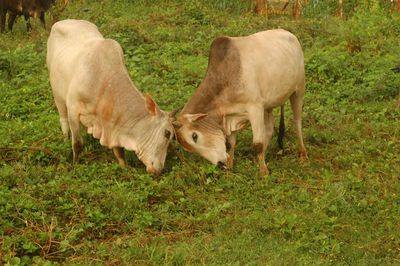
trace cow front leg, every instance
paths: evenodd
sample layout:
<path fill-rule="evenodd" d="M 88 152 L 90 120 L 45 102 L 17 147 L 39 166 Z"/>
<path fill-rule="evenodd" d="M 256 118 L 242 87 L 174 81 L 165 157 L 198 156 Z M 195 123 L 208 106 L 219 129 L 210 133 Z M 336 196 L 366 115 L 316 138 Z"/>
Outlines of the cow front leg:
<path fill-rule="evenodd" d="M 265 110 L 264 115 L 265 136 L 265 148 L 266 150 L 272 138 L 273 131 L 275 122 L 275 118 L 273 115 L 273 110 L 271 109 L 267 110 Z"/>
<path fill-rule="evenodd" d="M 228 158 L 226 165 L 227 168 L 232 168 L 234 159 L 234 151 L 236 143 L 237 132 L 235 131 L 236 132 L 231 132 L 231 135 L 227 137 L 226 149 L 229 157 Z"/>
<path fill-rule="evenodd" d="M 261 175 L 268 175 L 269 173 L 265 163 L 265 157 L 266 143 L 265 138 L 264 115 L 264 110 L 262 106 L 254 106 L 249 107 L 248 110 L 249 120 L 252 128 L 253 138 L 253 143 L 256 154 L 259 162 L 260 172 Z"/>
<path fill-rule="evenodd" d="M 121 147 L 114 147 L 113 150 L 114 154 L 116 157 L 120 165 L 125 167 L 127 165 L 126 162 L 124 151 L 125 150 Z"/>

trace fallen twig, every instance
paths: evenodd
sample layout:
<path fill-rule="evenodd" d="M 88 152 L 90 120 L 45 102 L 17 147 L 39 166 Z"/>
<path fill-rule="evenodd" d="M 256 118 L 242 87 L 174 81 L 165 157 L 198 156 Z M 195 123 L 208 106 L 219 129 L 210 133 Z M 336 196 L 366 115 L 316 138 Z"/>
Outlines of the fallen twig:
<path fill-rule="evenodd" d="M 19 151 L 24 150 L 28 150 L 32 151 L 35 150 L 42 151 L 53 156 L 54 157 L 59 161 L 61 161 L 61 158 L 55 154 L 51 151 L 47 149 L 41 147 L 33 146 L 31 147 L 2 147 L 0 148 L 0 152 L 2 151 L 13 150 L 17 150 Z M 9 160 L 11 159 L 3 158 L 1 159 L 5 160 Z M 17 159 L 21 158 L 22 157 L 17 157 Z"/>

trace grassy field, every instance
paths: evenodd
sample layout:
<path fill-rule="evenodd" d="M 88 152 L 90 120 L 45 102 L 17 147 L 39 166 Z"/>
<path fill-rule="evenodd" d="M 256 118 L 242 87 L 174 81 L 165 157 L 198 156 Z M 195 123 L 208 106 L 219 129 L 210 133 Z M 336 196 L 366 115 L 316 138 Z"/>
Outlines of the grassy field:
<path fill-rule="evenodd" d="M 34 30 L 28 34 L 22 17 L 17 21 L 13 33 L 0 34 L 0 200 L 0 264 L 20 265 L 85 264 L 148 265 L 171 264 L 301 265 L 320 264 L 380 265 L 400 263 L 400 109 L 395 107 L 400 77 L 389 70 L 399 63 L 400 16 L 390 14 L 377 4 L 357 9 L 347 19 L 303 17 L 296 21 L 286 17 L 273 17 L 269 20 L 234 6 L 222 8 L 196 1 L 163 1 L 159 4 L 148 4 L 144 1 L 88 1 L 84 4 L 80 1 L 72 1 L 64 11 L 49 15 L 46 30 L 35 20 Z M 101 146 L 91 135 L 84 134 L 85 147 L 79 164 L 72 165 L 72 150 L 70 142 L 64 142 L 45 64 L 46 44 L 51 24 L 57 17 L 86 19 L 96 24 L 105 37 L 117 40 L 123 48 L 127 67 L 133 81 L 142 93 L 149 92 L 165 111 L 185 104 L 203 78 L 207 67 L 209 45 L 219 35 L 242 36 L 273 28 L 283 28 L 291 31 L 300 39 L 305 55 L 307 83 L 303 115 L 305 144 L 308 150 L 309 160 L 301 163 L 298 157 L 298 144 L 292 124 L 291 111 L 286 112 L 285 150 L 278 150 L 275 133 L 266 155 L 267 166 L 272 174 L 266 177 L 259 175 L 250 129 L 239 133 L 233 170 L 220 170 L 199 156 L 185 151 L 174 141 L 169 148 L 165 170 L 158 178 L 147 174 L 143 165 L 132 151 L 127 154 L 129 168 L 120 168 L 110 149 Z"/>

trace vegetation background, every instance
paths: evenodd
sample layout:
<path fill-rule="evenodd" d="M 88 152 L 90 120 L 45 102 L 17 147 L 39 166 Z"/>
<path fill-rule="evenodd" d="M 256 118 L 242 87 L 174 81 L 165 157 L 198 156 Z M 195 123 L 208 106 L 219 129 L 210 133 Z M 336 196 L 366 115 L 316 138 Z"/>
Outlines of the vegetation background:
<path fill-rule="evenodd" d="M 0 35 L 0 180 L 0 264 L 14 265 L 93 264 L 142 264 L 147 265 L 170 264 L 301 264 L 338 264 L 367 265 L 400 264 L 400 110 L 395 107 L 400 77 L 390 71 L 399 61 L 400 18 L 398 13 L 390 11 L 390 1 L 344 1 L 344 18 L 336 17 L 336 0 L 310 1 L 303 8 L 303 14 L 298 20 L 284 16 L 270 16 L 269 21 L 253 12 L 254 5 L 245 0 L 185 1 L 71 0 L 66 9 L 61 12 L 61 2 L 47 15 L 48 27 L 44 30 L 36 20 L 33 32 L 27 33 L 24 20 L 20 18 L 12 31 Z M 127 154 L 129 167 L 123 168 L 118 165 L 110 150 L 101 146 L 91 135 L 84 135 L 85 147 L 79 164 L 73 166 L 71 143 L 63 141 L 58 114 L 54 104 L 45 63 L 47 39 L 52 22 L 68 18 L 86 19 L 96 24 L 105 37 L 117 40 L 123 48 L 127 67 L 133 81 L 142 93 L 149 92 L 165 111 L 185 104 L 203 78 L 207 67 L 209 45 L 219 35 L 242 36 L 269 29 L 284 28 L 294 33 L 300 41 L 305 53 L 307 85 L 303 115 L 305 141 L 310 160 L 300 163 L 297 152 L 298 146 L 291 120 L 291 111 L 286 112 L 287 130 L 284 152 L 278 149 L 275 136 L 265 156 L 271 173 L 268 177 L 259 176 L 249 128 L 239 134 L 235 165 L 232 170 L 219 170 L 197 155 L 187 153 L 175 142 L 170 146 L 164 172 L 159 178 L 147 174 L 143 165 L 132 152 Z"/>

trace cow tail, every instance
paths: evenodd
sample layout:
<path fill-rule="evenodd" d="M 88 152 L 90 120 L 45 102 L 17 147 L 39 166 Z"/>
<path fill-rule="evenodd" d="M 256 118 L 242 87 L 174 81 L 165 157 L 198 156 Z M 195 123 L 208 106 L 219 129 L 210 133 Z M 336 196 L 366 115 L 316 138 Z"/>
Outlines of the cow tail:
<path fill-rule="evenodd" d="M 280 124 L 279 125 L 278 142 L 279 148 L 283 150 L 283 139 L 285 131 L 284 116 L 284 105 L 282 105 L 281 108 Z"/>

